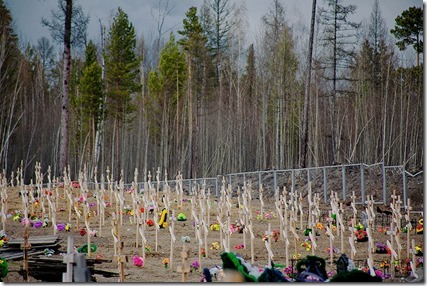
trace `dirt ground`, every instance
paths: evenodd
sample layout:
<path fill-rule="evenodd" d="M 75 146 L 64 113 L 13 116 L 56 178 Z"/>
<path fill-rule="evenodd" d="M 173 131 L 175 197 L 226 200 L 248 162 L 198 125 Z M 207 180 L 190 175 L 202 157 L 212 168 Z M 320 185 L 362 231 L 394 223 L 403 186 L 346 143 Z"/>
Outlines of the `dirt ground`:
<path fill-rule="evenodd" d="M 178 204 L 174 189 L 171 195 L 171 205 L 169 211 L 174 210 L 176 215 L 180 212 L 184 213 L 188 220 L 175 222 L 175 235 L 177 240 L 173 247 L 174 257 L 172 267 L 165 268 L 162 262 L 164 258 L 170 258 L 171 236 L 168 229 L 158 229 L 158 251 L 155 253 L 155 227 L 146 227 L 146 239 L 152 250 L 146 253 L 146 257 L 143 268 L 135 267 L 132 262 L 133 255 L 142 255 L 141 246 L 135 247 L 136 231 L 136 225 L 131 223 L 130 215 L 123 215 L 123 225 L 120 225 L 119 230 L 124 246 L 123 252 L 129 259 L 124 265 L 125 277 L 125 282 L 180 282 L 182 274 L 176 271 L 179 264 L 181 266 L 182 236 L 189 236 L 191 240 L 187 245 L 189 252 L 189 264 L 198 259 L 198 244 L 191 218 L 191 196 L 184 196 L 183 210 L 178 209 Z M 264 198 L 264 212 L 271 215 L 270 219 L 256 219 L 257 214 L 260 210 L 260 200 L 254 199 L 251 203 L 254 220 L 253 224 L 254 242 L 254 265 L 263 268 L 267 263 L 268 256 L 262 237 L 268 229 L 268 224 L 272 225 L 270 230 L 279 230 L 279 222 L 275 206 L 275 198 Z M 95 253 L 90 254 L 92 259 L 102 255 L 104 259 L 114 260 L 114 252 L 111 217 L 115 209 L 114 199 L 113 204 L 106 209 L 105 225 L 101 229 L 101 235 L 92 238 L 92 242 L 96 244 L 98 248 Z M 201 267 L 211 267 L 222 264 L 220 257 L 221 250 L 213 250 L 209 248 L 214 241 L 220 243 L 220 231 L 209 231 L 207 246 L 207 257 L 203 257 L 201 261 Z M 251 261 L 250 242 L 250 234 L 246 233 L 245 242 L 242 233 L 233 233 L 230 238 L 232 251 L 238 253 L 247 261 Z M 70 232 L 62 231 L 58 232 L 62 241 L 59 252 L 66 252 L 66 246 L 67 236 L 73 236 L 75 246 L 79 247 L 87 242 L 86 236 L 81 236 L 78 230 L 85 226 L 81 221 L 78 229 L 74 213 Z M 336 265 L 332 263 L 326 250 L 330 242 L 324 230 L 320 230 L 317 239 L 318 248 L 315 254 L 326 259 L 328 272 L 336 270 Z M 67 201 L 64 195 L 64 191 L 60 187 L 59 191 L 60 197 L 57 207 L 56 219 L 57 223 L 68 223 Z M 17 211 L 22 209 L 22 201 L 16 189 L 8 189 L 8 213 L 13 215 Z M 274 256 L 274 261 L 281 264 L 285 264 L 285 243 L 281 235 L 276 243 L 273 239 L 271 245 Z M 13 221 L 11 217 L 7 219 L 5 232 L 9 238 L 18 238 L 23 237 L 23 226 L 17 221 Z M 355 242 L 356 249 L 355 262 L 356 266 L 365 266 L 368 255 L 368 242 Z M 22 260 L 9 261 L 9 273 L 3 282 L 23 282 L 23 278 L 16 272 L 22 267 Z M 391 237 L 378 231 L 384 224 L 381 215 L 377 216 L 374 234 L 375 242 L 385 243 Z M 303 256 L 312 254 L 299 245 L 307 238 L 303 233 L 307 219 L 306 213 L 303 218 L 303 229 L 296 230 L 301 239 L 297 243 L 298 252 Z M 36 229 L 29 227 L 29 236 L 48 235 L 53 234 L 53 228 L 49 227 Z M 215 221 L 220 207 L 215 197 L 211 197 L 209 202 L 211 206 L 210 223 Z M 95 268 L 120 273 L 116 262 L 98 264 Z M 238 212 L 242 209 L 236 207 L 237 197 L 232 197 L 232 204 L 231 223 L 239 218 Z M 344 252 L 350 258 L 350 246 L 348 240 L 351 232 L 347 229 L 344 237 Z M 191 271 L 188 276 L 188 282 L 200 282 L 201 276 L 200 271 Z M 402 259 L 406 259 L 406 234 L 399 234 L 402 244 L 402 250 L 399 254 Z M 94 213 L 89 223 L 92 228 L 99 230 L 99 217 Z M 388 254 L 374 254 L 374 265 L 378 265 L 380 261 L 389 259 Z M 324 215 L 318 221 L 326 225 L 326 215 L 330 207 L 321 203 L 321 209 Z M 108 278 L 96 275 L 97 282 L 118 282 L 118 277 Z M 290 255 L 295 254 L 295 241 L 289 232 L 290 241 L 289 250 Z M 411 231 L 411 238 L 415 238 L 416 244 L 423 244 L 423 235 L 417 235 Z M 132 205 L 131 192 L 125 192 L 125 205 Z M 341 241 L 338 235 L 332 245 L 340 249 Z M 398 274 L 387 282 L 399 282 L 400 278 Z M 345 217 L 349 217 L 350 207 L 344 206 Z M 73 197 L 78 197 L 79 189 L 73 189 Z M 90 196 L 87 200 L 91 203 L 95 203 L 96 199 Z M 35 210 L 35 214 L 41 214 L 41 209 L 39 205 Z M 246 248 L 240 249 L 234 248 L 240 244 L 245 244 Z M 343 251 L 339 250 L 334 256 L 335 261 Z M 57 251 L 53 258 L 62 258 Z M 160 201 L 159 211 L 164 206 Z M 90 209 L 96 212 L 96 205 Z M 149 218 L 153 219 L 153 214 L 149 214 Z M 29 282 L 36 282 L 32 277 Z M 349 225 L 349 221 L 345 220 L 345 224 Z"/>

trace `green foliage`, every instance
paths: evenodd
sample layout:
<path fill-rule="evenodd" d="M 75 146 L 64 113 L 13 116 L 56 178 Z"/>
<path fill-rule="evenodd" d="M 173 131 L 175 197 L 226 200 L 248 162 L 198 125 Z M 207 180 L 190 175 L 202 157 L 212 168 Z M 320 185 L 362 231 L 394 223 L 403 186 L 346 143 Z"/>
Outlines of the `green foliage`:
<path fill-rule="evenodd" d="M 103 97 L 104 93 L 103 88 L 103 83 L 101 78 L 102 70 L 101 66 L 95 61 L 84 69 L 83 74 L 80 80 L 79 87 L 80 85 L 80 95 L 78 99 L 78 105 L 80 106 L 82 114 L 85 118 L 89 119 L 93 119 L 96 125 L 101 118 L 102 114 L 103 104 Z"/>
<path fill-rule="evenodd" d="M 177 100 L 183 92 L 183 87 L 185 80 L 186 70 L 185 55 L 181 52 L 172 32 L 170 35 L 170 40 L 166 43 L 161 52 L 160 55 L 159 65 L 157 70 L 150 71 L 148 81 L 148 85 L 151 96 L 148 103 L 153 116 L 154 125 L 153 123 L 151 126 L 154 137 L 160 133 L 160 129 L 162 125 L 162 114 L 165 113 L 172 117 L 177 104 Z"/>
<path fill-rule="evenodd" d="M 423 53 L 423 9 L 419 7 L 411 7 L 407 10 L 403 11 L 401 15 L 397 16 L 395 20 L 395 28 L 389 31 L 395 36 L 398 41 L 396 44 L 400 50 L 405 50 L 407 46 L 412 45 L 417 53 Z"/>
<path fill-rule="evenodd" d="M 90 40 L 86 48 L 85 55 L 85 61 L 84 68 L 91 66 L 94 62 L 97 62 L 97 52 L 96 47 L 92 40 Z"/>
<path fill-rule="evenodd" d="M 205 46 L 207 42 L 207 38 L 204 34 L 204 31 L 199 21 L 197 14 L 197 7 L 190 7 L 186 13 L 186 17 L 183 21 L 183 30 L 177 32 L 184 37 L 177 42 L 184 47 L 184 50 L 193 52 L 198 50 L 197 49 Z"/>
<path fill-rule="evenodd" d="M 151 71 L 149 74 L 149 88 L 151 92 L 157 95 L 160 102 L 164 100 L 168 102 L 168 101 L 172 100 L 172 104 L 176 104 L 177 96 L 182 92 L 183 84 L 185 80 L 185 70 L 186 72 L 185 55 L 180 50 L 173 34 L 171 33 L 169 42 L 164 46 L 160 54 L 160 59 L 158 71 Z"/>
<path fill-rule="evenodd" d="M 129 22 L 128 15 L 119 7 L 109 31 L 108 43 L 106 46 L 105 60 L 107 92 L 108 97 L 107 108 L 112 116 L 125 121 L 130 118 L 136 108 L 132 102 L 131 94 L 139 90 L 140 86 L 136 80 L 139 72 L 138 68 L 141 59 L 137 58 L 135 53 L 136 43 L 136 37 L 135 30 L 131 22 Z"/>

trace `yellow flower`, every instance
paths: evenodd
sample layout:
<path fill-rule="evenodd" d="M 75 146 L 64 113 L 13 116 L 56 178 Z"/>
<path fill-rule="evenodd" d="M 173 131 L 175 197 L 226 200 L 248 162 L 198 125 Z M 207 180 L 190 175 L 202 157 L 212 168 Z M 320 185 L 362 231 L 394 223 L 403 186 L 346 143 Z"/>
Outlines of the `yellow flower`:
<path fill-rule="evenodd" d="M 4 240 L 2 238 L 0 241 L 0 246 L 3 246 L 4 244 Z"/>
<path fill-rule="evenodd" d="M 168 258 L 164 258 L 162 262 L 162 264 L 165 264 L 163 265 L 169 264 L 169 259 Z"/>

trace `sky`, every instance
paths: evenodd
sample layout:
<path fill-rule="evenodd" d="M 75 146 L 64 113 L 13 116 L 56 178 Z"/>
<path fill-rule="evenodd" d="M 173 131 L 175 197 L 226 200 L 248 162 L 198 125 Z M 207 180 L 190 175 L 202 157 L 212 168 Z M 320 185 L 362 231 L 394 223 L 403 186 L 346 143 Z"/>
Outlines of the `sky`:
<path fill-rule="evenodd" d="M 138 36 L 144 35 L 144 37 L 156 34 L 157 26 L 157 18 L 159 4 L 164 5 L 168 0 L 80 0 L 76 1 L 90 17 L 88 28 L 88 38 L 98 42 L 100 37 L 99 20 L 108 27 L 117 7 L 121 7 L 128 15 L 136 30 Z M 40 37 L 44 36 L 50 38 L 49 30 L 41 24 L 41 17 L 51 20 L 51 10 L 57 10 L 57 0 L 4 0 L 11 13 L 13 18 L 15 31 L 18 35 L 22 43 L 29 42 L 35 44 Z M 229 0 L 233 3 L 239 4 L 243 1 L 246 8 L 246 17 L 248 25 L 248 41 L 252 42 L 260 24 L 260 19 L 271 8 L 272 0 Z M 312 0 L 282 0 L 289 26 L 309 27 L 312 7 Z M 423 7 L 423 0 L 379 0 L 380 9 L 388 31 L 394 27 L 394 19 L 405 10 L 412 6 Z M 192 6 L 201 7 L 203 0 L 169 0 L 169 4 L 174 7 L 165 20 L 164 30 L 171 29 L 175 32 L 182 28 L 182 21 L 188 8 Z M 344 0 L 344 4 L 357 4 L 357 11 L 350 19 L 354 21 L 368 21 L 375 0 Z M 318 7 L 324 4 L 324 0 L 317 0 Z"/>

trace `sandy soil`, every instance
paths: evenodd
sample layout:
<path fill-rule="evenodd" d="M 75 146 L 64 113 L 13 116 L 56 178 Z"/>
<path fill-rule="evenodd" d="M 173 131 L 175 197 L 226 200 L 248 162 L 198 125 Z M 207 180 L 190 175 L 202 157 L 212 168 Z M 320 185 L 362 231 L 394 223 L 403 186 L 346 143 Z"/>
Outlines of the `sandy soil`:
<path fill-rule="evenodd" d="M 141 246 L 135 247 L 136 225 L 132 224 L 129 215 L 123 215 L 123 224 L 118 228 L 125 246 L 123 252 L 129 258 L 124 267 L 126 282 L 181 282 L 181 274 L 176 271 L 178 265 L 181 265 L 182 236 L 190 236 L 191 242 L 186 246 L 189 250 L 189 263 L 198 260 L 198 246 L 191 218 L 191 196 L 183 196 L 187 200 L 183 205 L 183 209 L 179 211 L 175 196 L 175 191 L 172 195 L 171 209 L 175 210 L 175 214 L 182 212 L 187 216 L 188 220 L 184 222 L 180 221 L 175 221 L 175 233 L 177 241 L 174 245 L 174 258 L 172 266 L 167 269 L 162 264 L 163 258 L 170 258 L 171 237 L 168 229 L 159 229 L 158 234 L 158 251 L 155 253 L 155 227 L 146 227 L 146 238 L 153 251 L 148 252 L 142 268 L 137 267 L 132 264 L 132 258 L 134 254 L 142 255 Z M 272 230 L 279 230 L 279 224 L 274 203 L 274 198 L 264 198 L 264 212 L 272 215 L 271 219 L 257 219 L 253 220 L 254 244 L 254 258 L 256 266 L 263 267 L 267 264 L 267 253 L 262 237 L 270 224 Z M 92 238 L 92 242 L 96 244 L 98 248 L 96 252 L 91 254 L 91 259 L 101 255 L 106 259 L 114 260 L 114 251 L 111 220 L 115 207 L 115 203 L 106 209 L 106 221 L 101 230 L 101 235 Z M 223 265 L 220 256 L 221 250 L 214 250 L 208 249 L 213 242 L 220 242 L 220 231 L 209 231 L 207 257 L 202 258 L 201 267 L 212 267 L 216 264 Z M 241 233 L 233 233 L 230 238 L 232 250 L 241 255 L 248 261 L 251 259 L 249 233 L 247 233 L 245 242 Z M 58 233 L 63 240 L 59 252 L 66 252 L 66 236 L 73 236 L 75 246 L 79 247 L 87 242 L 87 238 L 79 234 L 76 223 L 76 217 L 74 213 L 70 232 L 62 231 Z M 315 254 L 326 259 L 327 263 L 327 271 L 336 270 L 336 265 L 330 263 L 329 254 L 325 251 L 329 244 L 329 238 L 325 235 L 324 230 L 320 230 L 317 242 L 318 246 Z M 281 235 L 277 242 L 272 241 L 271 245 L 275 263 L 285 264 L 285 243 Z M 8 213 L 13 214 L 18 210 L 22 210 L 22 203 L 16 189 L 9 189 L 8 194 Z M 23 228 L 20 223 L 8 217 L 6 225 L 6 232 L 9 238 L 18 238 L 23 236 Z M 67 223 L 68 217 L 67 205 L 63 190 L 59 189 L 60 198 L 57 210 L 64 209 L 57 212 L 57 223 Z M 21 268 L 22 260 L 10 261 L 10 274 L 2 281 L 7 282 L 23 282 L 22 277 L 16 272 Z M 368 253 L 368 242 L 356 243 L 357 254 L 355 256 L 356 265 L 364 266 Z M 377 231 L 381 225 L 381 220 L 379 216 L 376 221 L 375 241 L 385 243 L 391 237 Z M 29 228 L 30 236 L 53 234 L 53 227 L 39 229 Z M 116 261 L 95 266 L 99 269 L 116 272 L 120 272 Z M 218 214 L 219 206 L 212 196 L 209 202 L 211 206 L 210 220 L 211 224 Z M 303 256 L 312 253 L 307 251 L 299 245 L 307 238 L 303 234 L 303 228 L 296 231 L 301 238 L 297 243 L 298 252 Z M 234 197 L 231 218 L 232 223 L 238 219 L 237 197 Z M 188 281 L 199 282 L 202 274 L 198 271 L 192 271 L 188 276 Z M 350 233 L 347 229 L 344 239 L 344 251 L 350 258 L 350 248 L 348 240 Z M 403 249 L 400 253 L 402 259 L 406 258 L 406 233 L 400 235 Z M 257 217 L 256 212 L 260 211 L 260 200 L 251 201 L 253 217 Z M 374 254 L 374 265 L 390 257 L 386 254 Z M 117 282 L 118 278 L 108 278 L 97 276 L 97 282 Z M 99 231 L 98 216 L 92 215 L 91 226 Z M 423 244 L 423 235 L 415 235 L 412 231 L 411 236 L 415 239 L 417 244 Z M 292 256 L 295 252 L 295 241 L 290 239 L 289 252 Z M 125 204 L 133 205 L 130 193 L 125 192 Z M 334 247 L 340 248 L 341 240 L 337 237 L 334 242 Z M 345 218 L 350 215 L 350 207 L 345 206 Z M 243 249 L 235 249 L 235 246 L 245 243 L 247 247 Z M 329 206 L 321 205 L 321 209 L 327 214 Z M 73 189 L 73 196 L 77 197 L 80 189 Z M 40 204 L 35 210 L 35 214 L 41 214 Z M 92 203 L 97 201 L 92 196 L 87 199 Z M 334 256 L 335 261 L 341 254 L 342 250 Z M 387 281 L 397 282 L 401 278 L 395 278 Z M 320 222 L 325 223 L 326 216 L 320 218 Z M 52 257 L 60 258 L 60 254 L 56 254 Z M 303 219 L 305 229 L 306 214 Z M 85 226 L 80 222 L 79 229 Z M 96 211 L 95 205 L 91 210 Z M 164 206 L 160 202 L 160 209 Z M 151 213 L 149 218 L 154 218 Z M 29 280 L 35 282 L 34 278 Z"/>

